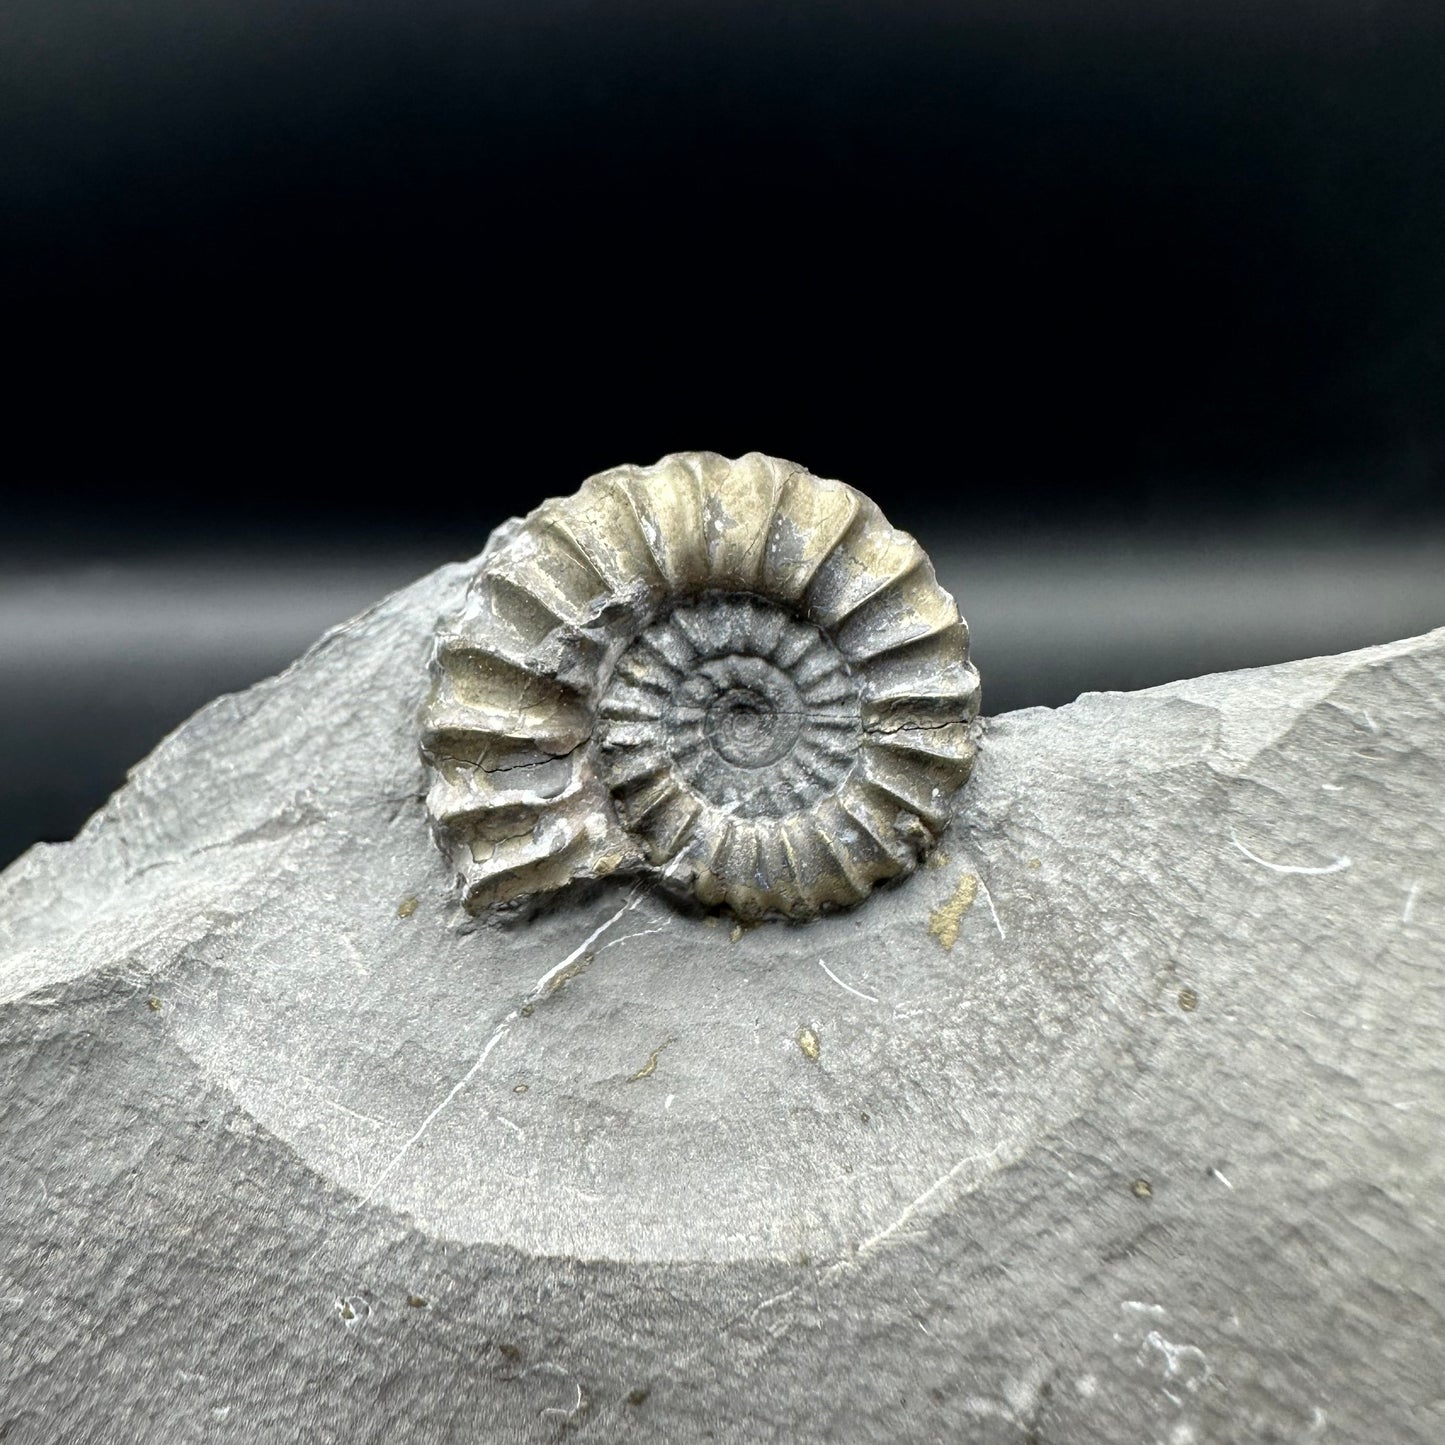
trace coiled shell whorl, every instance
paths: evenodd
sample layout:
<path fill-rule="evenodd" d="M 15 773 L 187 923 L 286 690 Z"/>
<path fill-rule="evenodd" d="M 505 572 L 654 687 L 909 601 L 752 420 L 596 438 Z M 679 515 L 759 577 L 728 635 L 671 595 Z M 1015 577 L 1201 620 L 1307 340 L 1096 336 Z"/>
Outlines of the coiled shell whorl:
<path fill-rule="evenodd" d="M 758 453 L 736 460 L 690 452 L 603 473 L 494 535 L 460 616 L 438 637 L 423 724 L 423 754 L 434 772 L 427 802 L 438 838 L 461 872 L 467 906 L 476 910 L 560 888 L 574 879 L 626 871 L 654 873 L 668 889 L 747 919 L 776 915 L 802 919 L 860 902 L 878 882 L 911 870 L 941 835 L 972 765 L 980 679 L 968 659 L 967 627 L 916 541 L 888 524 L 875 504 L 852 488 Z"/>

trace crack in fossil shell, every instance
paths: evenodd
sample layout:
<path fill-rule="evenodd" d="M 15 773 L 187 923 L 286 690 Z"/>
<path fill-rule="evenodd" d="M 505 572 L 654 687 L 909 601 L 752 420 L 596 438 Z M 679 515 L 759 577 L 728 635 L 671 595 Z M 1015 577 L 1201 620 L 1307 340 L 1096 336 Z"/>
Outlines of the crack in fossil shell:
<path fill-rule="evenodd" d="M 476 911 L 616 871 L 664 874 L 666 888 L 745 918 L 804 918 L 860 902 L 877 883 L 913 869 L 941 835 L 972 765 L 979 689 L 964 623 L 919 546 L 856 490 L 756 453 L 734 461 L 700 452 L 596 475 L 572 496 L 547 502 L 488 549 L 461 613 L 437 641 L 421 746 L 433 773 L 427 800 L 438 838 L 461 872 L 466 904 Z"/>

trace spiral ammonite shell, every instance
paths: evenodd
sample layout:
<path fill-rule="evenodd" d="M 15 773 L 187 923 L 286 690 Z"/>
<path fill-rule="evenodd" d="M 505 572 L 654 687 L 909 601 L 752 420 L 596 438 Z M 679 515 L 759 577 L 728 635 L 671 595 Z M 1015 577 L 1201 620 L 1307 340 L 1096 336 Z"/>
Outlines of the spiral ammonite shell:
<path fill-rule="evenodd" d="M 920 547 L 853 488 L 757 453 L 736 460 L 696 452 L 603 473 L 495 535 L 458 619 L 437 641 L 422 750 L 435 773 L 427 801 L 439 839 L 461 870 L 468 907 L 478 910 L 616 871 L 653 872 L 667 888 L 748 919 L 776 915 L 802 919 L 861 901 L 878 882 L 911 870 L 941 835 L 972 765 L 980 680 L 968 659 L 967 628 Z"/>

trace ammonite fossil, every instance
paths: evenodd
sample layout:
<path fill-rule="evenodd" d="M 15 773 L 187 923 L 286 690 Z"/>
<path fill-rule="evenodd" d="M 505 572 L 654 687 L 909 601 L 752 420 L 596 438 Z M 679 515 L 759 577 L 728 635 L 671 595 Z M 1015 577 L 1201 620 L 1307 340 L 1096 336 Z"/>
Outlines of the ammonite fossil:
<path fill-rule="evenodd" d="M 575 878 L 651 871 L 667 889 L 744 917 L 807 917 L 860 902 L 878 882 L 911 870 L 942 833 L 973 762 L 980 679 L 968 659 L 967 627 L 915 539 L 889 526 L 876 505 L 853 488 L 757 453 L 736 461 L 700 452 L 605 472 L 495 534 L 461 614 L 437 642 L 422 752 L 435 772 L 427 801 L 439 839 L 461 870 L 467 905 L 475 910 L 560 888 Z"/>

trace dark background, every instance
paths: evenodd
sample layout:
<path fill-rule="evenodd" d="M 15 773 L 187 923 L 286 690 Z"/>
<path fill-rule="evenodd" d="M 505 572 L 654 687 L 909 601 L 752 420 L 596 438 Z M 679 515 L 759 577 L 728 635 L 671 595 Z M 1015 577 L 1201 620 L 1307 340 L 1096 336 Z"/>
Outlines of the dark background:
<path fill-rule="evenodd" d="M 4 499 L 0 519 L 0 863 L 36 838 L 67 837 L 163 732 L 209 696 L 275 670 L 327 624 L 439 561 L 476 552 L 494 523 L 606 466 L 684 448 L 771 451 L 860 486 L 925 542 L 974 625 L 989 711 L 1383 640 L 1445 622 L 1445 6 L 1333 0 L 785 4 L 415 0 L 13 0 L 0 11 L 0 189 L 5 247 Z"/>

